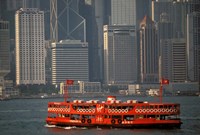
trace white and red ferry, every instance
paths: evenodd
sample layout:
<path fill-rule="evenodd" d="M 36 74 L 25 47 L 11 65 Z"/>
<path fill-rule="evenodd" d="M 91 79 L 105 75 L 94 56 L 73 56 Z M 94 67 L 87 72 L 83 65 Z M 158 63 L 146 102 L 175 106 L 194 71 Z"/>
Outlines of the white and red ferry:
<path fill-rule="evenodd" d="M 59 102 L 48 102 L 48 117 L 46 118 L 46 122 L 48 125 L 65 126 L 88 127 L 105 127 L 112 128 L 110 127 L 123 128 L 160 128 L 158 127 L 167 128 L 180 128 L 182 123 L 179 117 L 180 113 L 180 104 L 176 103 L 148 102 L 143 102 L 135 100 L 131 100 L 123 101 L 117 100 L 115 96 L 108 96 L 106 101 L 90 100 L 88 101 L 78 100 Z"/>

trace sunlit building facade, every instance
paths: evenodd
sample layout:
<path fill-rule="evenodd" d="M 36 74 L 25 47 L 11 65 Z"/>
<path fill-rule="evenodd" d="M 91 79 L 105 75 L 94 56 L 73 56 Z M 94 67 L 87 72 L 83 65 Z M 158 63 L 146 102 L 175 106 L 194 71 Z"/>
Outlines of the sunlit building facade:
<path fill-rule="evenodd" d="M 135 82 L 137 79 L 137 69 L 136 48 L 135 43 L 136 45 L 136 33 L 135 28 L 134 26 L 126 25 L 114 25 L 110 26 L 105 24 L 104 29 L 104 83 L 109 85 L 110 84 L 121 84 L 126 83 L 126 84 Z"/>
<path fill-rule="evenodd" d="M 17 85 L 26 84 L 44 84 L 46 83 L 45 78 L 45 49 L 44 28 L 44 12 L 34 8 L 21 8 L 20 10 L 16 11 L 15 18 L 16 49 L 16 83 Z"/>
<path fill-rule="evenodd" d="M 56 42 L 52 43 L 52 84 L 54 85 L 58 85 L 62 82 L 64 82 L 68 79 L 70 79 L 78 81 L 89 81 L 89 73 L 88 54 L 88 46 L 87 42 L 84 43 L 79 40 L 61 40 L 60 42 Z"/>
<path fill-rule="evenodd" d="M 158 69 L 158 55 L 159 50 L 157 40 L 157 33 L 155 24 L 152 20 L 152 19 L 147 16 L 146 15 L 140 24 L 140 60 L 141 70 L 140 68 L 141 83 L 157 83 L 159 82 Z"/>

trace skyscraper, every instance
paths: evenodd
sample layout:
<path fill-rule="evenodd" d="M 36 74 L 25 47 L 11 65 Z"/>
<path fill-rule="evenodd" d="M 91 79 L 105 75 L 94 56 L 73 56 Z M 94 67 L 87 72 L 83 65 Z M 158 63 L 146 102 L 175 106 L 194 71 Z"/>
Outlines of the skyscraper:
<path fill-rule="evenodd" d="M 16 11 L 15 18 L 16 43 L 16 83 L 17 85 L 24 84 L 45 84 L 45 50 L 44 29 L 44 12 L 34 8 L 21 8 L 20 10 Z"/>
<path fill-rule="evenodd" d="M 9 33 L 9 22 L 7 21 L 0 21 L 0 96 L 2 96 L 3 95 L 2 90 L 6 89 L 4 87 L 4 78 L 10 71 L 10 47 L 9 38 L 10 40 Z"/>
<path fill-rule="evenodd" d="M 171 53 L 172 58 L 171 62 L 172 61 L 171 65 L 172 65 L 171 70 L 172 72 L 171 71 L 171 76 L 170 81 L 173 82 L 185 82 L 186 79 L 187 81 L 187 65 L 186 48 L 186 43 L 185 39 L 173 39 L 171 44 L 172 48 Z"/>
<path fill-rule="evenodd" d="M 10 39 L 9 34 L 10 36 L 9 31 L 9 22 L 7 21 L 0 21 L 0 76 L 4 76 L 10 72 L 10 45 L 9 41 Z"/>
<path fill-rule="evenodd" d="M 121 84 L 125 83 L 126 84 L 136 82 L 137 80 L 137 69 L 136 64 L 137 66 L 137 60 L 134 52 L 136 52 L 136 46 L 133 45 L 136 44 L 136 31 L 134 26 L 130 25 L 116 25 L 109 26 L 111 25 L 105 25 L 104 28 L 104 80 L 105 84 Z"/>
<path fill-rule="evenodd" d="M 140 24 L 140 54 L 141 76 L 141 82 L 144 83 L 158 83 L 159 79 L 158 72 L 158 52 L 159 50 L 157 40 L 157 33 L 156 29 L 155 24 L 152 20 L 152 19 L 147 16 L 146 15 Z"/>
<path fill-rule="evenodd" d="M 200 38 L 199 40 L 200 36 L 200 12 L 192 12 L 187 15 L 187 47 L 188 71 L 188 79 L 191 81 L 199 81 L 200 63 Z"/>
<path fill-rule="evenodd" d="M 83 81 L 89 81 L 88 54 L 88 47 L 87 43 L 84 43 L 79 40 L 61 40 L 61 41 L 56 43 L 52 43 L 52 84 L 54 85 L 58 85 L 62 82 L 64 82 L 68 79 Z"/>
<path fill-rule="evenodd" d="M 111 25 L 136 25 L 136 0 L 125 0 L 127 1 L 121 0 L 111 0 Z"/>
<path fill-rule="evenodd" d="M 170 53 L 171 55 L 171 43 L 170 45 L 172 38 L 173 40 L 174 23 L 169 20 L 169 17 L 167 13 L 163 13 L 160 15 L 160 19 L 157 25 L 158 27 L 158 45 L 160 49 L 159 69 L 160 73 L 159 74 L 159 78 L 164 78 L 168 79 L 170 78 L 171 70 L 171 58 L 172 60 Z"/>
<path fill-rule="evenodd" d="M 174 29 L 173 33 L 174 38 L 181 38 L 185 37 L 185 27 L 184 29 L 185 23 L 186 7 L 185 0 L 152 0 L 152 20 L 155 22 L 159 22 L 161 14 L 166 13 L 168 16 L 169 21 L 174 23 Z"/>
<path fill-rule="evenodd" d="M 50 31 L 51 41 L 53 42 L 57 42 L 61 40 L 69 39 L 76 40 L 80 40 L 83 42 L 87 41 L 86 40 L 86 24 L 85 20 L 79 13 L 79 0 L 50 0 Z"/>

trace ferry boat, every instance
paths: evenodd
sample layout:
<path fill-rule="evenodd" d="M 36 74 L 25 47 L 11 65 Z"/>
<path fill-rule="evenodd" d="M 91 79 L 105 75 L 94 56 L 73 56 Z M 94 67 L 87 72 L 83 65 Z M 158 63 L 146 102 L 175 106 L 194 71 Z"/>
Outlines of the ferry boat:
<path fill-rule="evenodd" d="M 129 100 L 125 101 L 117 100 L 116 96 L 108 96 L 106 101 L 92 100 L 87 101 L 79 100 L 68 101 L 58 102 L 48 102 L 48 115 L 45 122 L 49 125 L 63 126 L 68 127 L 66 126 L 87 127 L 96 127 L 119 128 L 180 128 L 182 123 L 180 117 L 180 104 L 176 103 L 149 102 L 145 101 Z"/>

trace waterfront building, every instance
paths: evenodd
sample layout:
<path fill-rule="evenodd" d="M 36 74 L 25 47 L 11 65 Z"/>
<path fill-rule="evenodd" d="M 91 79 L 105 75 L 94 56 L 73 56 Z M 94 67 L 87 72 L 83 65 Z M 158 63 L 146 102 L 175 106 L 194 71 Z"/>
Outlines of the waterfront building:
<path fill-rule="evenodd" d="M 10 32 L 9 27 L 9 22 L 7 21 L 0 21 L 0 76 L 3 77 L 9 73 L 10 71 L 10 42 L 9 44 L 10 39 L 9 32 Z"/>
<path fill-rule="evenodd" d="M 159 52 L 158 54 L 159 49 L 157 41 L 157 33 L 155 24 L 152 20 L 152 19 L 147 16 L 146 15 L 142 21 L 141 20 L 140 27 L 140 62 L 141 68 L 140 72 L 141 78 L 141 83 L 157 83 L 159 82 L 158 73 L 158 58 Z"/>
<path fill-rule="evenodd" d="M 17 11 L 16 10 L 15 19 L 15 26 L 16 53 L 16 83 L 17 85 L 26 84 L 44 84 L 46 83 L 45 78 L 45 49 L 44 28 L 44 12 L 39 10 L 35 8 L 22 8 Z"/>
<path fill-rule="evenodd" d="M 0 95 L 1 97 L 3 94 L 3 90 L 5 90 L 5 80 L 4 80 L 6 75 L 10 72 L 10 46 L 9 39 L 10 41 L 9 26 L 9 22 L 7 21 L 0 21 L 0 92 L 1 90 Z"/>
<path fill-rule="evenodd" d="M 186 43 L 185 39 L 173 39 L 172 42 L 171 47 L 172 45 L 171 52 L 172 59 L 171 62 L 172 60 L 171 66 L 172 64 L 171 71 L 171 78 L 169 80 L 172 82 L 185 82 L 187 79 L 187 62 L 186 47 Z"/>
<path fill-rule="evenodd" d="M 188 12 L 187 17 L 187 51 L 188 73 L 188 77 L 189 81 L 200 81 L 200 45 L 200 39 L 199 41 L 200 34 L 200 30 L 199 32 L 200 26 L 200 2 L 198 1 L 193 1 L 193 3 L 191 2 L 189 14 Z"/>
<path fill-rule="evenodd" d="M 159 78 L 165 78 L 169 79 L 170 78 L 169 74 L 170 76 L 171 69 L 168 67 L 171 67 L 171 60 L 172 58 L 170 54 L 171 54 L 170 43 L 171 43 L 171 39 L 173 39 L 173 35 L 174 25 L 173 25 L 174 23 L 169 20 L 169 15 L 166 13 L 162 13 L 160 16 L 160 20 L 157 25 L 158 27 L 158 45 L 160 49 L 159 60 Z"/>
<path fill-rule="evenodd" d="M 108 85 L 117 84 L 122 84 L 126 83 L 126 84 L 135 82 L 137 79 L 137 68 L 136 47 L 136 31 L 134 26 L 130 25 L 105 25 L 104 28 L 104 83 Z"/>
<path fill-rule="evenodd" d="M 89 81 L 89 73 L 88 54 L 88 46 L 87 42 L 82 42 L 79 40 L 62 40 L 59 42 L 52 43 L 52 84 L 54 85 L 58 85 L 68 79 L 84 81 Z"/>

